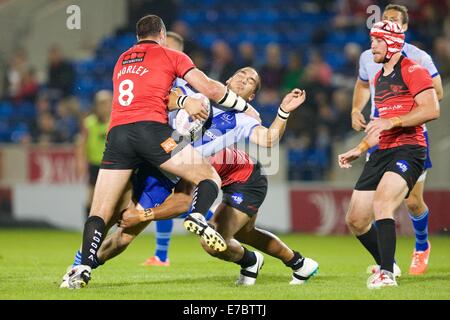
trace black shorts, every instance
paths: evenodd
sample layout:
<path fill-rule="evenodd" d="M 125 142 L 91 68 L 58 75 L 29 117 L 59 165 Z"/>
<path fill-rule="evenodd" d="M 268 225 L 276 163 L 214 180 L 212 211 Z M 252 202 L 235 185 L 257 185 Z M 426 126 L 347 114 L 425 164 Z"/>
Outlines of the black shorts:
<path fill-rule="evenodd" d="M 388 171 L 397 173 L 406 181 L 409 189 L 406 198 L 408 197 L 418 179 L 423 172 L 426 158 L 426 148 L 418 145 L 405 145 L 388 149 L 379 149 L 372 153 L 365 165 L 362 173 L 354 189 L 362 191 L 375 190 L 377 187 L 384 173 Z"/>
<path fill-rule="evenodd" d="M 186 145 L 180 143 L 183 138 L 167 124 L 149 121 L 142 121 L 113 127 L 109 132 L 107 136 L 106 145 L 101 165 L 101 169 L 136 169 L 142 162 L 147 162 L 157 167 L 168 160 Z"/>
<path fill-rule="evenodd" d="M 95 185 L 97 178 L 100 167 L 99 165 L 95 165 L 90 163 L 89 166 L 89 185 L 91 186 L 95 186 Z"/>
<path fill-rule="evenodd" d="M 267 193 L 268 184 L 266 176 L 261 173 L 260 163 L 254 165 L 252 173 L 246 182 L 231 184 L 222 188 L 223 194 L 222 204 L 223 203 L 243 212 L 251 217 L 257 213 L 259 208 L 263 203 Z"/>

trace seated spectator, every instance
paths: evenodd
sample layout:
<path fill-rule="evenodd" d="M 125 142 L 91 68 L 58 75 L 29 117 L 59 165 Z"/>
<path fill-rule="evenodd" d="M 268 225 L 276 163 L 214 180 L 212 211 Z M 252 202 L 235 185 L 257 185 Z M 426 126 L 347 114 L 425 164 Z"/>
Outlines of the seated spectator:
<path fill-rule="evenodd" d="M 56 129 L 60 134 L 64 142 L 69 142 L 71 143 L 75 141 L 75 137 L 78 133 L 80 129 L 79 120 L 77 116 L 77 110 L 73 110 L 73 103 L 68 99 L 63 99 L 58 103 L 57 110 L 57 117 L 55 125 Z"/>
<path fill-rule="evenodd" d="M 246 41 L 239 43 L 238 50 L 238 60 L 239 68 L 241 68 L 249 66 L 255 66 L 256 62 L 255 52 L 255 48 L 253 44 L 247 41 Z"/>
<path fill-rule="evenodd" d="M 212 45 L 211 50 L 212 56 L 210 65 L 207 72 L 208 76 L 211 78 L 224 83 L 233 75 L 236 70 L 236 67 L 233 62 L 233 58 L 231 49 L 225 41 L 221 40 L 216 40 Z"/>
<path fill-rule="evenodd" d="M 266 46 L 266 62 L 261 68 L 259 73 L 261 77 L 262 87 L 269 89 L 279 90 L 281 87 L 283 76 L 285 71 L 285 67 L 282 63 L 281 56 L 281 50 L 279 44 L 271 43 Z"/>
<path fill-rule="evenodd" d="M 27 55 L 24 49 L 20 49 L 14 52 L 6 68 L 3 94 L 5 98 L 15 99 L 20 93 L 23 78 L 28 68 Z"/>
<path fill-rule="evenodd" d="M 282 84 L 281 89 L 283 93 L 288 92 L 297 87 L 302 87 L 303 76 L 304 74 L 304 70 L 302 67 L 302 63 L 300 55 L 293 51 L 289 56 L 288 63 L 287 67 L 282 79 Z"/>
<path fill-rule="evenodd" d="M 39 114 L 33 127 L 31 131 L 31 142 L 41 145 L 48 145 L 54 143 L 61 143 L 65 141 L 62 135 L 57 129 L 55 124 L 55 120 L 51 113 L 47 112 Z"/>
<path fill-rule="evenodd" d="M 440 74 L 442 79 L 450 77 L 450 41 L 444 37 L 439 37 L 434 40 L 433 49 L 433 55 L 436 66 Z"/>
<path fill-rule="evenodd" d="M 38 93 L 39 85 L 35 76 L 35 73 L 33 69 L 29 69 L 24 72 L 21 82 L 20 88 L 14 100 L 18 102 L 26 101 L 25 102 L 35 103 Z"/>
<path fill-rule="evenodd" d="M 335 123 L 333 127 L 333 136 L 337 139 L 343 139 L 352 130 L 351 123 L 351 117 L 350 113 L 351 107 L 351 92 L 345 89 L 336 89 L 332 96 L 332 106 L 333 110 L 336 114 Z"/>
<path fill-rule="evenodd" d="M 70 62 L 63 57 L 61 50 L 58 46 L 54 46 L 50 48 L 48 55 L 48 84 L 47 84 L 51 100 L 57 100 L 69 96 L 73 94 L 74 85 L 75 81 L 75 72 L 74 68 Z"/>

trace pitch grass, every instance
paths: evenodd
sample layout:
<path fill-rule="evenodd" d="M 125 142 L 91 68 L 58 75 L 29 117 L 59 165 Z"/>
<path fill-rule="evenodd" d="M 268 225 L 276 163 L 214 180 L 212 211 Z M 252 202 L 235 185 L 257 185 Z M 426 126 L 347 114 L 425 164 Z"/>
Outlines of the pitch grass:
<path fill-rule="evenodd" d="M 357 240 L 349 236 L 282 235 L 281 238 L 293 248 L 318 261 L 320 266 L 318 275 L 303 286 L 288 286 L 291 272 L 278 260 L 266 255 L 265 264 L 258 278 L 257 284 L 252 287 L 237 287 L 233 284 L 238 275 L 239 269 L 238 265 L 211 258 L 202 251 L 195 236 L 189 234 L 175 236 L 171 241 L 170 267 L 144 267 L 140 265 L 154 250 L 154 235 L 143 234 L 121 255 L 94 271 L 92 280 L 87 288 L 80 290 L 58 289 L 59 283 L 79 244 L 81 237 L 80 233 L 42 230 L 0 230 L 0 299 L 163 299 L 172 300 L 187 299 L 220 300 L 259 299 L 264 300 L 295 299 L 450 299 L 450 237 L 431 237 L 432 251 L 429 270 L 426 275 L 417 277 L 407 275 L 413 242 L 413 238 L 399 238 L 397 245 L 397 260 L 403 272 L 398 288 L 371 291 L 366 288 L 366 268 L 371 262 L 369 255 L 365 253 Z"/>

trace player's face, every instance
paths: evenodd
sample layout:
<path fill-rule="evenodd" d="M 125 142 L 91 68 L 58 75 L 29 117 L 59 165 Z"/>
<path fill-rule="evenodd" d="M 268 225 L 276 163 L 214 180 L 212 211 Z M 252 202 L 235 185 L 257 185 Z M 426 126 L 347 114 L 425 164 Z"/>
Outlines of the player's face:
<path fill-rule="evenodd" d="M 228 87 L 237 94 L 248 101 L 252 101 L 255 95 L 254 93 L 259 81 L 259 75 L 254 69 L 250 68 L 243 68 L 231 77 L 227 82 Z"/>
<path fill-rule="evenodd" d="M 396 10 L 391 10 L 388 10 L 383 13 L 383 20 L 388 20 L 396 23 L 401 26 L 404 32 L 406 31 L 408 26 L 407 24 L 403 24 L 403 16 L 401 12 Z"/>
<path fill-rule="evenodd" d="M 387 45 L 383 39 L 374 37 L 371 37 L 371 49 L 374 56 L 374 62 L 379 63 L 383 63 L 385 57 L 387 52 Z"/>
<path fill-rule="evenodd" d="M 175 39 L 171 37 L 167 37 L 166 42 L 166 46 L 171 49 L 179 51 L 183 51 L 181 46 L 180 45 L 178 41 L 174 40 Z"/>

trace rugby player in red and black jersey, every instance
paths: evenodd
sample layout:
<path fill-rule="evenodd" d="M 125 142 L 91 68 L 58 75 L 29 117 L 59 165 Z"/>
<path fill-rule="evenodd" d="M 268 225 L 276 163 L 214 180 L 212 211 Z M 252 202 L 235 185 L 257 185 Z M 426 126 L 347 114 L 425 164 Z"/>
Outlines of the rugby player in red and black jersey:
<path fill-rule="evenodd" d="M 90 279 L 91 268 L 95 263 L 97 253 L 108 229 L 117 204 L 126 187 L 132 173 L 141 163 L 146 162 L 182 178 L 196 185 L 190 215 L 185 219 L 195 226 L 192 230 L 210 243 L 213 250 L 226 250 L 224 239 L 206 223 L 204 216 L 216 198 L 221 184 L 220 178 L 210 164 L 191 145 L 182 144 L 173 134 L 174 130 L 168 125 L 167 105 L 173 82 L 177 77 L 183 78 L 198 91 L 219 104 L 240 111 L 245 111 L 252 108 L 246 101 L 220 83 L 209 78 L 195 66 L 189 57 L 183 53 L 164 47 L 166 40 L 166 29 L 160 17 L 149 14 L 138 21 L 136 27 L 138 43 L 122 54 L 119 58 L 114 69 L 113 80 L 114 93 L 111 120 L 104 153 L 94 192 L 90 213 L 84 227 L 80 266 L 74 267 L 70 273 L 68 283 L 69 288 L 83 288 Z M 200 101 L 194 107 L 186 110 L 194 119 L 206 119 L 209 114 Z M 182 109 L 188 96 L 176 103 Z"/>
<path fill-rule="evenodd" d="M 394 212 L 409 194 L 424 169 L 424 163 L 426 155 L 426 144 L 422 125 L 428 121 L 438 118 L 440 113 L 438 100 L 430 75 L 427 70 L 401 54 L 401 49 L 404 43 L 404 34 L 400 26 L 394 22 L 385 20 L 375 24 L 371 30 L 371 46 L 375 63 L 383 63 L 383 68 L 375 75 L 375 104 L 380 116 L 369 123 L 366 128 L 367 136 L 357 147 L 339 156 L 339 165 L 343 168 L 351 167 L 350 163 L 357 158 L 370 147 L 379 143 L 379 149 L 370 156 L 354 189 L 346 217 L 347 224 L 356 225 L 366 229 L 365 233 L 358 236 L 358 238 L 380 266 L 379 270 L 368 279 L 367 286 L 372 289 L 398 285 L 394 274 L 394 259 L 396 239 Z M 376 229 L 371 223 L 376 220 Z"/>

